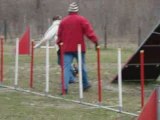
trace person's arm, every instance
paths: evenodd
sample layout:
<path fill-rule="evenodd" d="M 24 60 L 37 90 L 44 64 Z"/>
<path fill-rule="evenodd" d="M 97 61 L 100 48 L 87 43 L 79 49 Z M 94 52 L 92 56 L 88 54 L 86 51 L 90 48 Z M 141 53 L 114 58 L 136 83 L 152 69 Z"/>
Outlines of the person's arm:
<path fill-rule="evenodd" d="M 43 39 L 35 45 L 34 48 L 36 48 L 41 47 L 39 46 L 43 43 Z"/>
<path fill-rule="evenodd" d="M 84 33 L 87 37 L 88 38 L 93 42 L 94 42 L 96 46 L 100 45 L 98 43 L 98 39 L 91 25 L 88 20 L 84 19 L 83 18 L 82 23 L 83 31 Z"/>
<path fill-rule="evenodd" d="M 55 37 L 58 30 L 58 28 L 59 24 L 53 24 L 47 31 L 44 35 L 44 36 L 39 43 L 38 43 L 33 47 L 36 48 L 40 47 L 41 44 L 49 40 L 53 40 L 51 39 Z"/>

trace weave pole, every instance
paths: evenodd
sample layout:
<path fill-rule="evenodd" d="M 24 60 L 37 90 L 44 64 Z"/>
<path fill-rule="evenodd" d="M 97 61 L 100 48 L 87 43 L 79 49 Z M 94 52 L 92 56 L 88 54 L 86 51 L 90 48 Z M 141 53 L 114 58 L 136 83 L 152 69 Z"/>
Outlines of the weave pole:
<path fill-rule="evenodd" d="M 140 72 L 141 86 L 141 108 L 143 108 L 144 104 L 144 50 L 141 50 L 140 53 Z"/>
<path fill-rule="evenodd" d="M 34 72 L 33 74 L 34 64 L 34 41 L 32 41 L 31 44 L 31 58 L 30 71 L 30 84 L 29 82 L 30 88 L 33 88 L 33 76 Z"/>
<path fill-rule="evenodd" d="M 98 80 L 98 101 L 100 105 L 102 101 L 102 83 L 100 71 L 101 70 L 100 65 L 100 46 L 97 46 L 96 50 L 97 48 L 97 66 Z"/>
<path fill-rule="evenodd" d="M 123 105 L 122 102 L 122 74 L 121 67 L 122 69 L 121 64 L 121 50 L 122 49 L 118 48 L 118 81 L 119 95 L 119 112 L 123 111 L 122 110 Z"/>
<path fill-rule="evenodd" d="M 14 83 L 15 89 L 17 87 L 18 83 L 18 70 L 19 62 L 18 64 L 19 58 L 19 38 L 17 38 L 16 41 L 16 50 L 15 63 L 15 79 Z"/>
<path fill-rule="evenodd" d="M 49 90 L 49 41 L 46 41 L 46 84 L 45 93 L 48 94 Z"/>
<path fill-rule="evenodd" d="M 46 63 L 45 61 L 46 65 L 46 83 L 45 90 L 46 96 L 48 94 L 49 90 L 49 74 L 50 68 L 49 70 L 50 64 L 50 60 L 49 62 L 50 56 L 49 57 L 50 52 L 49 45 L 49 41 L 46 41 Z M 50 26 L 50 19 L 48 19 L 48 26 Z"/>
<path fill-rule="evenodd" d="M 78 64 L 79 78 L 79 97 L 81 101 L 83 98 L 83 92 L 82 79 L 82 56 L 81 52 L 82 54 L 81 48 L 81 44 L 78 44 Z"/>
<path fill-rule="evenodd" d="M 63 43 L 60 43 L 60 57 L 61 71 L 61 85 L 62 95 L 63 95 L 67 94 L 65 93 L 64 82 L 64 54 L 63 47 Z"/>
<path fill-rule="evenodd" d="M 0 69 L 0 82 L 3 82 L 3 78 L 4 76 L 3 75 L 4 69 L 3 65 L 4 67 L 4 41 L 3 43 L 4 39 L 4 36 L 0 36 L 0 53 L 1 51 L 0 55 L 1 53 L 0 57 L 1 55 L 0 64 L 1 64 Z"/>

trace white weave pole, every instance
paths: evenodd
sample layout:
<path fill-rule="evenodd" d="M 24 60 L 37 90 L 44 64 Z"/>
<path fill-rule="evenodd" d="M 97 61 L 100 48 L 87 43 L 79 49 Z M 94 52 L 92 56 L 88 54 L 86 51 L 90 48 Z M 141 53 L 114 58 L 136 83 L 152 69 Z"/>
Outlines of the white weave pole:
<path fill-rule="evenodd" d="M 83 92 L 82 79 L 82 59 L 81 48 L 81 44 L 78 44 L 78 64 L 79 78 L 79 96 L 80 100 L 83 99 Z"/>
<path fill-rule="evenodd" d="M 49 91 L 49 41 L 46 41 L 46 87 L 45 89 L 46 95 Z"/>
<path fill-rule="evenodd" d="M 15 62 L 15 79 L 14 83 L 15 89 L 18 85 L 18 70 L 19 62 L 18 64 L 19 60 L 19 38 L 17 38 L 16 41 L 16 49 Z"/>
<path fill-rule="evenodd" d="M 122 49 L 118 48 L 118 81 L 119 95 L 119 110 L 121 113 L 123 105 L 122 104 L 122 74 L 121 67 L 122 69 L 121 64 L 121 50 Z"/>

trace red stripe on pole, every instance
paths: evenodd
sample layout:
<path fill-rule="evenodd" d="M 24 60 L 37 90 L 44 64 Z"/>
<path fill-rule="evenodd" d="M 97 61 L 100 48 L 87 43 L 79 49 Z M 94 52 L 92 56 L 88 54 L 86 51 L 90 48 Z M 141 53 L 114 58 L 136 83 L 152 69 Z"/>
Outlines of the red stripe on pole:
<path fill-rule="evenodd" d="M 3 44 L 4 37 L 2 35 L 0 38 L 0 43 L 1 49 L 0 47 L 1 51 L 1 61 L 0 65 L 1 63 L 0 72 L 0 81 L 3 82 L 3 73 L 4 59 L 4 53 L 3 55 L 4 51 Z"/>
<path fill-rule="evenodd" d="M 61 87 L 62 91 L 62 95 L 65 95 L 66 94 L 64 88 L 64 54 L 63 47 L 63 43 L 61 43 L 60 46 L 60 57 L 61 71 L 61 81 L 62 89 Z"/>
<path fill-rule="evenodd" d="M 30 71 L 30 88 L 33 88 L 33 76 L 34 62 L 34 41 L 32 41 L 31 46 L 31 58 Z"/>
<path fill-rule="evenodd" d="M 141 106 L 143 109 L 144 103 L 144 52 L 142 49 L 140 52 L 140 71 L 141 85 Z"/>
<path fill-rule="evenodd" d="M 98 79 L 98 100 L 100 104 L 102 101 L 102 85 L 100 71 L 100 48 L 98 45 L 97 50 L 97 65 Z"/>

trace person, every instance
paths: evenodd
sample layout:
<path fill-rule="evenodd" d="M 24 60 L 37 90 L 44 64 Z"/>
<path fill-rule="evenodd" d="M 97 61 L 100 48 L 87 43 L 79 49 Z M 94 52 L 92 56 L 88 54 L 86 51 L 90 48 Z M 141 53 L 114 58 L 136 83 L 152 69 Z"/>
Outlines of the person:
<path fill-rule="evenodd" d="M 56 45 L 57 35 L 58 30 L 60 22 L 61 22 L 62 17 L 58 15 L 54 16 L 52 20 L 53 20 L 52 24 L 45 33 L 43 37 L 40 41 L 41 42 L 39 42 L 33 47 L 36 48 L 37 48 L 41 46 L 42 44 L 43 43 L 47 41 L 49 41 L 53 40 L 56 47 L 57 52 L 58 50 L 58 49 Z"/>
<path fill-rule="evenodd" d="M 80 44 L 81 44 L 82 54 L 82 75 L 83 91 L 88 91 L 88 90 L 91 86 L 91 85 L 88 80 L 87 69 L 86 70 L 85 57 L 86 47 L 84 39 L 84 35 L 85 36 L 91 40 L 95 45 L 96 46 L 98 46 L 98 39 L 91 26 L 91 25 L 87 19 L 79 14 L 79 7 L 77 3 L 75 2 L 74 2 L 70 4 L 68 10 L 68 15 L 62 19 L 62 20 L 59 26 L 58 34 L 58 38 L 57 43 L 59 46 L 63 44 L 64 62 L 64 80 L 65 86 L 64 86 L 66 93 L 68 93 L 68 89 L 69 79 L 70 74 L 72 74 L 70 70 L 70 67 L 74 59 L 74 58 L 78 61 L 77 49 L 77 45 Z"/>
<path fill-rule="evenodd" d="M 54 16 L 52 20 L 53 20 L 53 23 L 52 24 L 45 33 L 42 39 L 40 39 L 42 40 L 38 42 L 34 47 L 35 48 L 39 48 L 44 42 L 53 40 L 57 51 L 58 61 L 57 59 L 59 66 L 60 64 L 60 58 L 59 49 L 56 43 L 57 38 L 57 34 L 60 22 L 61 22 L 62 17 L 59 15 L 55 15 L 57 16 Z M 69 83 L 76 83 L 76 76 L 74 74 L 74 73 L 70 75 L 70 79 Z M 73 71 L 73 67 L 71 65 L 70 70 Z"/>

